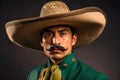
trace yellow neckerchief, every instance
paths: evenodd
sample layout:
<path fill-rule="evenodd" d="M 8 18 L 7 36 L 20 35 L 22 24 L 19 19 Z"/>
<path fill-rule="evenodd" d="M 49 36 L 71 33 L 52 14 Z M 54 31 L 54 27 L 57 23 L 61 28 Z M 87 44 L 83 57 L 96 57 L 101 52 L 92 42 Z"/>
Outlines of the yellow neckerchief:
<path fill-rule="evenodd" d="M 58 65 L 53 65 L 51 66 L 46 67 L 48 68 L 43 69 L 40 75 L 38 80 L 61 80 L 62 79 L 61 70 L 60 70 Z"/>

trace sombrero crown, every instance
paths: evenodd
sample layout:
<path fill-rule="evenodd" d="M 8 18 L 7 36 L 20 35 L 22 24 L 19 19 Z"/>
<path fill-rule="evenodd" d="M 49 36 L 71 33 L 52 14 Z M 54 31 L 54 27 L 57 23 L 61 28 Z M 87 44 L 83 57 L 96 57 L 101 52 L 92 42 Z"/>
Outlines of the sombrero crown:
<path fill-rule="evenodd" d="M 88 7 L 80 9 L 70 11 L 66 4 L 64 2 L 60 1 L 51 1 L 47 3 L 42 7 L 40 16 L 39 17 L 23 19 L 11 21 L 6 24 L 6 31 L 9 38 L 12 42 L 20 46 L 32 49 L 41 50 L 42 50 L 42 48 L 39 42 L 40 36 L 40 32 L 44 29 L 51 26 L 60 25 L 68 25 L 72 27 L 76 30 L 76 32 L 78 35 L 78 39 L 77 44 L 73 47 L 75 48 L 82 47 L 80 46 L 86 45 L 90 43 L 96 39 L 102 32 L 105 26 L 106 22 L 106 17 L 103 11 L 100 9 L 96 7 Z"/>

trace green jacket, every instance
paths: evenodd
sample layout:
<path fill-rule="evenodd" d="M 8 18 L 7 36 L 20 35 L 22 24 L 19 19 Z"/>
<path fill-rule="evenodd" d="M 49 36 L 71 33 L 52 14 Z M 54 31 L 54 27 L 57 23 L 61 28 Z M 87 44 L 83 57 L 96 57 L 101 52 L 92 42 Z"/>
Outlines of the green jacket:
<path fill-rule="evenodd" d="M 62 72 L 62 76 L 64 80 L 109 80 L 108 76 L 103 73 L 101 73 L 92 68 L 87 65 L 83 63 L 78 60 L 74 53 L 71 53 L 73 54 L 67 56 L 59 65 L 60 68 Z M 33 69 L 30 73 L 28 77 L 28 80 L 38 80 L 38 78 L 40 74 L 43 69 L 50 65 L 52 65 L 52 64 L 49 60 L 48 63 L 45 64 L 39 67 Z"/>

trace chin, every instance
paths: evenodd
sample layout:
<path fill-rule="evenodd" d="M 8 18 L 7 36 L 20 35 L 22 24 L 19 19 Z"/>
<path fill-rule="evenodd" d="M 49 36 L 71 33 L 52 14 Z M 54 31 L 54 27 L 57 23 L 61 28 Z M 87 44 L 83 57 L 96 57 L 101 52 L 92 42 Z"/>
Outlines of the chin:
<path fill-rule="evenodd" d="M 64 52 L 57 50 L 53 50 L 55 51 L 49 52 L 49 56 L 48 54 L 47 56 L 55 60 L 61 60 L 63 59 L 68 55 L 70 54 L 67 54 Z"/>
<path fill-rule="evenodd" d="M 53 54 L 55 55 L 51 55 L 51 58 L 55 60 L 60 60 L 64 58 L 65 56 L 61 54 Z"/>

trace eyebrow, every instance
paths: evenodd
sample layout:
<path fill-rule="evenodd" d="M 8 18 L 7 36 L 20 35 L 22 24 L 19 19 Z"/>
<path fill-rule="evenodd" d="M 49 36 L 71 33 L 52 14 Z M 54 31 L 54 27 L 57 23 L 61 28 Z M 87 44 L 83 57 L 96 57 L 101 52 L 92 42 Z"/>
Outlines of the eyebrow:
<path fill-rule="evenodd" d="M 48 28 L 49 29 L 42 30 L 40 33 L 41 38 L 42 37 L 44 33 L 49 32 L 54 32 Z M 63 28 L 58 30 L 56 31 L 58 32 L 68 31 L 68 29 Z"/>
<path fill-rule="evenodd" d="M 66 29 L 60 29 L 62 30 L 58 30 L 57 32 L 69 31 Z"/>

